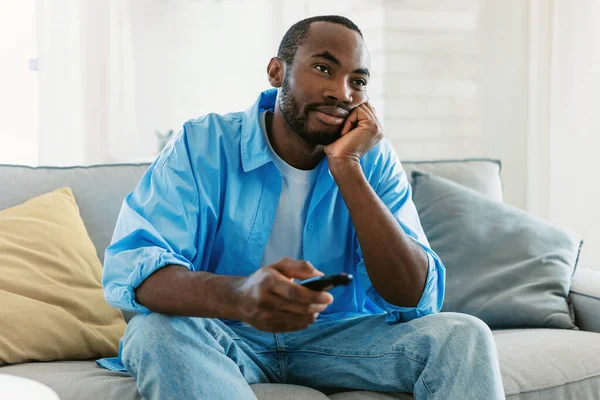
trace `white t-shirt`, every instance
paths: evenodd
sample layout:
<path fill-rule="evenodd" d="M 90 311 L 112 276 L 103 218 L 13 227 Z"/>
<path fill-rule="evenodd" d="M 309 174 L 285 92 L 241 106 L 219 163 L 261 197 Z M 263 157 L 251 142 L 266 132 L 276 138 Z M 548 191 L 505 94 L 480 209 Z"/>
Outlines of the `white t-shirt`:
<path fill-rule="evenodd" d="M 261 262 L 261 267 L 275 263 L 285 257 L 289 257 L 298 260 L 303 260 L 303 235 L 310 198 L 318 175 L 316 169 L 306 171 L 294 168 L 281 159 L 273 149 L 268 138 L 265 121 L 267 110 L 259 118 L 261 129 L 269 146 L 274 161 L 282 176 L 282 189 L 273 225 Z"/>

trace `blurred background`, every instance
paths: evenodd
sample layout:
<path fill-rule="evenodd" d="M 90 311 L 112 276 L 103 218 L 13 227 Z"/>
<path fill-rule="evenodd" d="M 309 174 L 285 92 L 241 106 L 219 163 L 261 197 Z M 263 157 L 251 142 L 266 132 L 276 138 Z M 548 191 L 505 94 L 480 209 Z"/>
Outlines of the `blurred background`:
<path fill-rule="evenodd" d="M 177 132 L 185 121 L 208 113 L 238 111 L 251 106 L 260 91 L 269 87 L 265 69 L 286 30 L 295 22 L 311 15 L 338 14 L 351 18 L 363 32 L 372 60 L 369 94 L 382 123 L 401 160 L 461 159 L 490 157 L 502 160 L 505 202 L 582 234 L 586 241 L 582 262 L 600 269 L 600 219 L 598 177 L 600 170 L 600 41 L 600 0 L 129 0 L 0 0 L 0 163 L 8 164 L 65 166 L 152 161 L 171 132 Z"/>

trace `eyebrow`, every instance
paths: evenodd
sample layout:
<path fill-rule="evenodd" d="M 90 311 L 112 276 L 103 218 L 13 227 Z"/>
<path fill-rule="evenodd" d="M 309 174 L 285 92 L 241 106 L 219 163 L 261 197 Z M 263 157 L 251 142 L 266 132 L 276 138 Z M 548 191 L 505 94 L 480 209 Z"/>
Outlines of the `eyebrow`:
<path fill-rule="evenodd" d="M 328 51 L 327 51 L 322 52 L 317 54 L 315 54 L 310 58 L 323 58 L 328 60 L 337 65 L 341 65 L 340 61 L 332 54 Z M 354 70 L 353 73 L 356 73 L 365 75 L 370 77 L 370 72 L 368 68 L 361 68 Z"/>

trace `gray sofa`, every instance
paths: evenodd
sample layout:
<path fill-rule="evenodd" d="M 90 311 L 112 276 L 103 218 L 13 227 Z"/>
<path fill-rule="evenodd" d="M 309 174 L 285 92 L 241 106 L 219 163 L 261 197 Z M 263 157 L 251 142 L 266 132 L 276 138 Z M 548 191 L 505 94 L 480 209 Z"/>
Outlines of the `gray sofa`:
<path fill-rule="evenodd" d="M 572 282 L 570 300 L 574 309 L 575 321 L 580 330 L 535 329 L 494 331 L 506 395 L 510 399 L 600 399 L 600 271 L 579 266 Z M 16 166 L 0 166 L 0 210 L 21 203 L 34 196 L 65 186 L 72 187 L 89 234 L 95 244 L 100 261 L 109 242 L 122 200 L 134 187 L 148 166 L 142 164 L 63 168 L 35 168 Z M 50 386 L 63 400 L 78 399 L 140 399 L 134 380 L 126 374 L 110 372 L 97 367 L 93 360 L 76 361 L 36 362 L 0 367 L 0 374 L 12 374 L 36 380 Z M 412 163 L 404 162 L 406 172 L 417 169 L 439 175 L 475 189 L 502 202 L 502 185 L 500 177 L 500 164 L 492 160 L 463 160 Z M 309 388 L 280 384 L 263 384 L 252 386 L 259 399 L 336 399 L 341 400 L 413 398 L 408 394 L 389 394 L 349 391 L 334 393 L 323 393 Z"/>

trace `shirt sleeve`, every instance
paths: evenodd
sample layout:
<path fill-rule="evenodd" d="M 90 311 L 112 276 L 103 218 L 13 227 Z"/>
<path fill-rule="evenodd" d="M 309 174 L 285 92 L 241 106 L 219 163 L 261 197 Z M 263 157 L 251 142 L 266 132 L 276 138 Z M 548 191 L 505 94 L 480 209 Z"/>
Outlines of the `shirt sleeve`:
<path fill-rule="evenodd" d="M 125 198 L 117 221 L 111 245 L 106 249 L 102 281 L 107 302 L 113 306 L 132 312 L 148 314 L 151 310 L 136 302 L 134 291 L 144 280 L 161 267 L 172 264 L 180 265 L 193 270 L 192 260 L 197 256 L 196 241 L 199 207 L 197 187 L 191 166 L 186 133 L 186 126 L 167 146 L 154 163 L 150 166 L 133 192 Z"/>
<path fill-rule="evenodd" d="M 412 191 L 406 175 L 394 151 L 388 143 L 385 152 L 385 159 L 376 164 L 375 171 L 370 180 L 375 181 L 374 190 L 389 209 L 405 233 L 423 248 L 427 256 L 428 262 L 428 270 L 426 284 L 421 297 L 416 307 L 402 307 L 387 302 L 372 285 L 365 266 L 362 250 L 356 237 L 357 271 L 359 281 L 368 296 L 376 306 L 386 312 L 386 322 L 390 323 L 405 322 L 417 318 L 439 312 L 443 303 L 445 287 L 445 268 L 439 258 L 431 249 L 421 226 L 415 205 L 412 200 Z"/>

